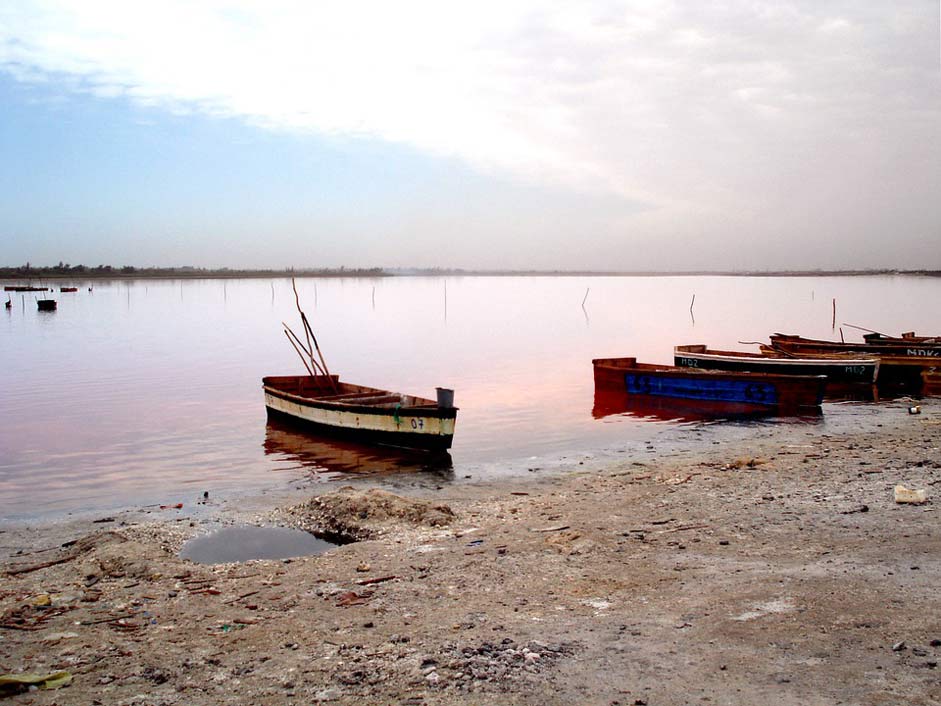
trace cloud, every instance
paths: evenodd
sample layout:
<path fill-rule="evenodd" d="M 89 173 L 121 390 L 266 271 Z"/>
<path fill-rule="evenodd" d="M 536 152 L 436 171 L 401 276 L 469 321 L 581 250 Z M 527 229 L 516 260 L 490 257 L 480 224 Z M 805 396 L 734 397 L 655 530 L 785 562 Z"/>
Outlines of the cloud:
<path fill-rule="evenodd" d="M 873 218 L 874 207 L 898 210 L 910 228 L 938 228 L 938 216 L 924 203 L 929 185 L 939 183 L 939 159 L 913 159 L 921 153 L 939 154 L 941 115 L 938 86 L 937 8 L 923 2 L 873 3 L 764 2 L 686 3 L 654 1 L 555 3 L 511 0 L 452 3 L 413 1 L 385 2 L 229 1 L 136 3 L 92 0 L 22 1 L 0 8 L 0 68 L 25 82 L 69 77 L 74 89 L 108 99 L 121 97 L 161 109 L 237 117 L 267 129 L 305 131 L 347 139 L 365 137 L 408 145 L 425 153 L 462 160 L 476 169 L 590 193 L 615 194 L 647 206 L 623 226 L 652 237 L 702 228 L 722 243 L 723 234 L 758 228 L 771 235 L 798 234 L 809 225 L 794 209 L 830 209 L 827 226 L 847 236 Z M 884 172 L 908 160 L 911 174 L 886 182 Z"/>

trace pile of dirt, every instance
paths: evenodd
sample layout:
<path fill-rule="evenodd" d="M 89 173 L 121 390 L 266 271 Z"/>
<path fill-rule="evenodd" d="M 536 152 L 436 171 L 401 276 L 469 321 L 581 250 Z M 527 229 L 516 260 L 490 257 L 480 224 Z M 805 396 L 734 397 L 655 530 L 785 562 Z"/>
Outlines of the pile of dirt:
<path fill-rule="evenodd" d="M 403 497 L 380 489 L 358 490 L 350 486 L 344 486 L 335 492 L 310 499 L 306 502 L 286 509 L 282 514 L 282 519 L 299 528 L 334 541 L 344 542 L 359 541 L 376 538 L 392 529 L 405 525 L 429 527 L 439 527 L 449 525 L 455 518 L 455 514 L 448 505 L 434 503 L 424 500 Z"/>

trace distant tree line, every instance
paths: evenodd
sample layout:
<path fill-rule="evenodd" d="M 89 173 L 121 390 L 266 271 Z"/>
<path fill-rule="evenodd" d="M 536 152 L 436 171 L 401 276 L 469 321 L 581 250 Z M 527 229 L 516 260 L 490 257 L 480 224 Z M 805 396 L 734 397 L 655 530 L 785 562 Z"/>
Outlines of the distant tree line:
<path fill-rule="evenodd" d="M 261 278 L 290 276 L 303 277 L 358 277 L 369 278 L 393 276 L 547 276 L 563 277 L 576 276 L 752 276 L 777 277 L 800 276 L 845 276 L 890 275 L 941 276 L 941 271 L 905 269 L 825 270 L 671 271 L 523 270 L 502 270 L 447 268 L 348 268 L 344 266 L 333 268 L 248 269 L 181 267 L 145 267 L 101 265 L 94 266 L 72 265 L 61 261 L 55 266 L 33 266 L 28 261 L 24 266 L 0 267 L 0 278 L 22 280 L 49 278 L 194 278 Z"/>
<path fill-rule="evenodd" d="M 149 278 L 269 277 L 287 276 L 308 277 L 379 277 L 388 276 L 388 272 L 382 268 L 348 268 L 344 266 L 337 268 L 286 268 L 282 270 L 263 269 L 200 268 L 191 266 L 175 267 L 136 267 L 128 265 L 118 266 L 107 265 L 87 266 L 82 264 L 74 265 L 60 261 L 56 266 L 34 266 L 28 262 L 24 265 L 13 267 L 0 267 L 0 277 L 7 279 L 74 278 Z"/>

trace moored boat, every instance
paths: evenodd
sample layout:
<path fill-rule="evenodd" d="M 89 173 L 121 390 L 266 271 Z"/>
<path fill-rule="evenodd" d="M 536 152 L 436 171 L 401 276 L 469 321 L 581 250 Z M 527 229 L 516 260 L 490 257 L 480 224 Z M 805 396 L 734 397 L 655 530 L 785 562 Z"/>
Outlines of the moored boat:
<path fill-rule="evenodd" d="M 780 414 L 793 413 L 802 409 L 819 407 L 822 401 L 826 383 L 826 376 L 780 375 L 752 372 L 708 370 L 638 363 L 634 357 L 593 359 L 595 387 L 626 391 L 628 394 L 694 400 L 714 405 L 730 414 L 747 413 L 771 409 Z"/>
<path fill-rule="evenodd" d="M 60 292 L 65 293 L 73 293 L 78 291 L 78 287 L 60 287 Z"/>
<path fill-rule="evenodd" d="M 262 378 L 268 416 L 285 418 L 325 433 L 354 439 L 358 441 L 407 448 L 443 451 L 451 447 L 458 408 L 453 406 L 451 391 L 442 389 L 439 393 L 441 404 L 434 400 L 339 381 L 338 376 L 309 375 L 305 376 L 271 376 Z"/>
<path fill-rule="evenodd" d="M 812 339 L 794 335 L 775 333 L 770 338 L 772 347 L 780 351 L 793 354 L 842 353 L 854 353 L 867 355 L 880 354 L 903 357 L 919 357 L 936 358 L 941 357 L 941 342 L 933 342 L 929 339 L 908 341 L 904 339 L 897 339 L 889 341 L 875 339 L 861 343 Z"/>
<path fill-rule="evenodd" d="M 875 383 L 879 369 L 879 358 L 841 354 L 824 357 L 794 357 L 777 354 L 762 354 L 709 349 L 703 344 L 675 346 L 674 351 L 674 362 L 676 366 L 703 369 L 757 372 L 790 375 L 826 375 L 829 383 L 870 385 Z"/>
<path fill-rule="evenodd" d="M 38 311 L 53 311 L 57 309 L 57 301 L 54 299 L 37 299 Z"/>
<path fill-rule="evenodd" d="M 762 352 L 777 355 L 786 355 L 804 357 L 831 357 L 836 353 L 850 353 L 878 357 L 879 363 L 878 386 L 885 392 L 893 393 L 920 394 L 926 383 L 921 373 L 941 367 L 941 344 L 924 341 L 909 344 L 891 343 L 848 343 L 810 339 L 797 336 L 773 334 L 771 347 L 762 346 Z"/>

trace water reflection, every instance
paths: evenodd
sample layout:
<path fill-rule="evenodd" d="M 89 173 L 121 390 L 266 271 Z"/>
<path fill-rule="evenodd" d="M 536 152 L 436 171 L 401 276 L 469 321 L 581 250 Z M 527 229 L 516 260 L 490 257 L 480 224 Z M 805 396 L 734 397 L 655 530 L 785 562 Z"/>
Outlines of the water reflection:
<path fill-rule="evenodd" d="M 707 422 L 730 420 L 766 419 L 777 417 L 773 410 L 758 411 L 733 403 L 628 394 L 620 391 L 596 389 L 592 414 L 595 419 L 618 416 L 626 416 L 649 421 L 674 422 L 678 423 Z M 805 410 L 798 416 L 788 416 L 787 420 L 814 421 L 822 418 L 822 411 L 818 408 Z"/>
<path fill-rule="evenodd" d="M 422 472 L 434 474 L 444 480 L 453 478 L 453 460 L 448 452 L 432 453 L 387 447 L 363 445 L 351 441 L 318 435 L 285 421 L 269 419 L 266 428 L 266 434 L 263 446 L 265 454 L 281 461 L 291 461 L 303 470 L 315 474 L 352 474 L 364 476 Z"/>

